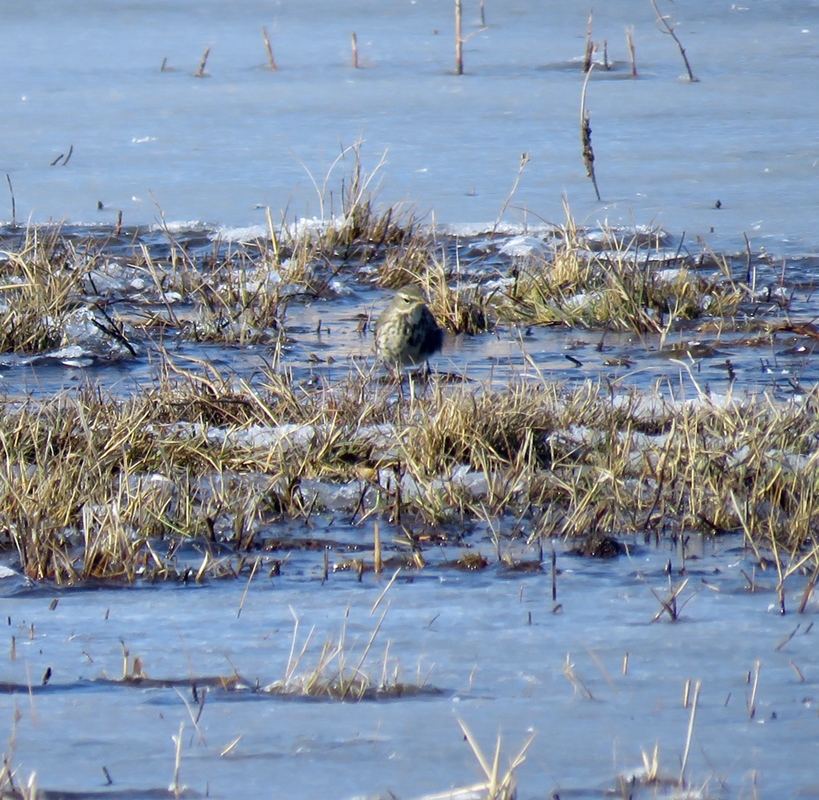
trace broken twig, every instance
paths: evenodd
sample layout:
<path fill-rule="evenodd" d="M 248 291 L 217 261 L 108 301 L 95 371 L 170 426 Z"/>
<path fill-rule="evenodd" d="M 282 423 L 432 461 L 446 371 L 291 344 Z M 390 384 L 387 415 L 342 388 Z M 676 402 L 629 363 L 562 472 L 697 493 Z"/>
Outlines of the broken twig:
<path fill-rule="evenodd" d="M 657 16 L 658 28 L 664 33 L 671 36 L 678 48 L 683 59 L 688 74 L 689 82 L 697 82 L 698 80 L 694 75 L 685 50 L 675 32 L 674 27 L 670 23 L 667 15 L 662 15 L 657 5 L 656 0 L 650 0 L 652 6 Z"/>

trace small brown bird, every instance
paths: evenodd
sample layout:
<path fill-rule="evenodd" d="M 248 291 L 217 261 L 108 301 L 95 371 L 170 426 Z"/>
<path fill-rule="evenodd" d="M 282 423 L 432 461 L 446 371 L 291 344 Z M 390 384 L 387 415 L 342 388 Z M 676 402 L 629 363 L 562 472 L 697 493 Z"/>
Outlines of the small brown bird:
<path fill-rule="evenodd" d="M 427 306 L 419 287 L 408 285 L 398 290 L 390 305 L 380 314 L 375 325 L 375 345 L 378 356 L 389 367 L 395 370 L 408 366 L 421 364 L 442 348 L 443 340 L 443 331 L 438 325 L 432 313 Z"/>

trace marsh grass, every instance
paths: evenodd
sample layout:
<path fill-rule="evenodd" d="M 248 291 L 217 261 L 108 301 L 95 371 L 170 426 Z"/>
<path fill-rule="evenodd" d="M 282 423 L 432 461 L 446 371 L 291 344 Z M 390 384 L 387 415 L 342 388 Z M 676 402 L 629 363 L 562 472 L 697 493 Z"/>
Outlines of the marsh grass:
<path fill-rule="evenodd" d="M 341 274 L 369 274 L 374 265 L 395 275 L 417 276 L 430 251 L 432 239 L 412 214 L 393 207 L 380 207 L 375 198 L 383 157 L 370 172 L 364 168 L 360 141 L 342 150 L 322 182 L 313 179 L 320 210 L 320 218 L 293 224 L 283 217 L 277 226 L 268 212 L 268 236 L 242 243 L 214 241 L 210 252 L 200 247 L 192 253 L 163 221 L 160 227 L 167 241 L 161 248 L 136 241 L 129 256 L 106 257 L 104 243 L 75 240 L 63 235 L 59 227 L 29 228 L 17 247 L 0 252 L 0 352 L 44 353 L 65 344 L 65 330 L 70 313 L 83 308 L 100 318 L 96 327 L 135 354 L 123 330 L 121 315 L 127 316 L 143 333 L 171 332 L 193 341 L 244 344 L 278 342 L 289 303 L 333 297 L 332 282 Z"/>
<path fill-rule="evenodd" d="M 462 720 L 458 719 L 458 723 L 467 741 L 485 776 L 485 783 L 469 787 L 463 791 L 485 791 L 485 797 L 489 800 L 514 800 L 517 795 L 516 769 L 526 761 L 526 753 L 536 734 L 531 734 L 514 757 L 510 761 L 508 766 L 504 771 L 500 765 L 500 760 L 502 748 L 502 737 L 498 734 L 493 754 L 491 759 L 487 758 L 471 730 Z"/>
<path fill-rule="evenodd" d="M 423 282 L 427 294 L 431 299 L 431 310 L 440 324 L 452 333 L 474 335 L 492 330 L 497 314 L 494 305 L 494 292 L 485 292 L 475 285 L 462 285 L 460 280 L 452 281 L 452 270 L 448 269 L 445 257 L 433 259 L 428 265 Z"/>
<path fill-rule="evenodd" d="M 327 638 L 321 646 L 317 655 L 312 654 L 315 629 L 311 629 L 304 639 L 300 639 L 300 621 L 294 612 L 294 629 L 290 653 L 283 677 L 263 688 L 263 692 L 285 696 L 307 697 L 338 701 L 356 701 L 439 694 L 440 690 L 427 684 L 427 676 L 421 676 L 419 669 L 415 683 L 405 682 L 402 678 L 402 670 L 397 660 L 391 656 L 389 640 L 385 643 L 379 656 L 375 656 L 373 651 L 389 609 L 388 604 L 375 623 L 364 645 L 358 648 L 348 642 L 346 619 L 338 635 Z"/>
<path fill-rule="evenodd" d="M 0 352 L 44 353 L 73 341 L 67 332 L 74 313 L 88 330 L 80 344 L 98 333 L 109 346 L 98 348 L 108 360 L 136 355 L 142 342 L 171 335 L 199 342 L 283 345 L 289 306 L 335 298 L 339 280 L 395 288 L 408 283 L 421 285 L 440 324 L 455 334 L 481 334 L 501 322 L 522 325 L 563 325 L 667 335 L 695 319 L 708 319 L 720 329 L 729 327 L 738 309 L 758 301 L 753 271 L 746 268 L 744 284 L 726 258 L 709 253 L 707 261 L 663 250 L 661 233 L 603 231 L 602 244 L 577 227 L 566 205 L 566 222 L 544 239 L 545 253 L 524 258 L 501 254 L 494 228 L 482 255 L 470 254 L 469 271 L 465 272 L 456 238 L 438 236 L 433 226 L 423 227 L 413 213 L 377 203 L 378 182 L 385 157 L 366 170 L 360 140 L 342 150 L 321 181 L 311 176 L 320 215 L 312 220 L 289 221 L 285 213 L 277 223 L 268 211 L 266 233 L 244 242 L 201 241 L 192 247 L 162 221 L 163 243 L 150 245 L 136 237 L 131 248 L 120 247 L 115 258 L 107 256 L 104 242 L 63 237 L 59 228 L 27 230 L 18 247 L 0 253 L 3 280 L 0 286 Z M 476 265 L 482 278 L 467 277 Z"/>
<path fill-rule="evenodd" d="M 711 256 L 707 262 L 664 250 L 662 234 L 607 231 L 595 242 L 568 218 L 530 257 L 502 256 L 494 232 L 464 258 L 486 258 L 478 278 L 466 278 L 457 241 L 443 241 L 391 207 L 380 210 L 374 200 L 383 159 L 367 172 L 358 142 L 343 151 L 316 189 L 321 217 L 312 224 L 268 224 L 267 236 L 252 242 L 188 248 L 166 225 L 161 250 L 136 243 L 127 257 L 105 258 L 101 245 L 81 244 L 33 228 L 0 256 L 1 350 L 45 352 L 63 343 L 68 318 L 79 310 L 130 358 L 138 351 L 130 339 L 177 335 L 199 341 L 272 344 L 269 368 L 251 382 L 225 377 L 206 362 L 170 358 L 160 341 L 150 345 L 158 360 L 155 386 L 124 400 L 92 389 L 40 401 L 7 404 L 0 416 L 0 545 L 15 551 L 26 575 L 70 584 L 92 579 L 205 579 L 248 573 L 247 557 L 264 544 L 266 528 L 283 518 L 309 521 L 347 492 L 352 520 L 382 519 L 402 532 L 394 542 L 420 570 L 426 563 L 418 526 L 447 524 L 464 530 L 470 521 L 513 517 L 525 524 L 530 545 L 540 548 L 547 537 L 741 531 L 761 566 L 775 564 L 782 611 L 790 576 L 819 574 L 819 536 L 814 511 L 819 501 L 819 396 L 815 390 L 788 404 L 761 397 L 711 398 L 697 386 L 693 398 L 672 391 L 632 394 L 590 383 L 569 388 L 547 381 L 531 363 L 526 375 L 500 391 L 434 376 L 408 384 L 408 397 L 364 369 L 353 369 L 346 381 L 300 384 L 281 366 L 284 326 L 290 304 L 332 297 L 337 277 L 388 287 L 414 281 L 423 288 L 440 323 L 454 333 L 480 334 L 502 321 L 520 324 L 556 324 L 659 335 L 661 344 L 696 317 L 720 329 L 738 324 L 732 315 L 757 297 L 755 276 L 746 264 L 744 283 L 729 260 Z M 179 550 L 192 541 L 201 549 L 196 565 L 181 563 Z M 779 329 L 811 332 L 810 325 L 786 322 Z M 230 546 L 229 555 L 217 554 L 213 546 Z"/>
<path fill-rule="evenodd" d="M 533 547 L 550 537 L 571 537 L 593 533 L 653 535 L 742 531 L 762 570 L 774 564 L 784 611 L 785 584 L 793 577 L 815 575 L 819 561 L 819 536 L 814 510 L 819 499 L 818 394 L 810 392 L 800 403 L 777 403 L 765 397 L 709 399 L 706 394 L 691 399 L 634 393 L 612 394 L 591 382 L 574 388 L 528 380 L 498 391 L 436 381 L 396 404 L 393 387 L 357 374 L 340 384 L 304 388 L 282 373 L 273 372 L 254 386 L 226 378 L 204 364 L 201 372 L 169 366 L 149 391 L 123 401 L 94 390 L 6 408 L 0 419 L 0 543 L 15 550 L 24 572 L 33 579 L 72 583 L 93 579 L 204 579 L 238 575 L 251 569 L 245 555 L 264 545 L 267 526 L 279 519 L 309 520 L 344 490 L 350 495 L 349 511 L 363 520 L 374 513 L 406 530 L 405 540 L 388 546 L 406 549 L 419 569 L 424 567 L 426 540 L 412 531 L 418 524 L 464 526 L 470 521 L 515 517 L 523 522 Z M 179 563 L 178 549 L 185 541 L 196 543 L 203 553 L 196 564 Z M 210 548 L 216 543 L 231 549 L 217 558 Z"/>
<path fill-rule="evenodd" d="M 43 232 L 32 229 L 27 232 L 20 249 L 0 251 L 0 352 L 20 351 L 25 352 L 37 352 L 59 346 L 62 340 L 62 329 L 66 316 L 80 305 L 85 295 L 84 282 L 87 278 L 91 263 L 83 261 L 70 244 L 55 233 Z"/>
<path fill-rule="evenodd" d="M 304 263 L 291 262 L 285 267 L 267 253 L 263 253 L 261 258 L 249 260 L 244 252 L 241 257 L 234 258 L 202 277 L 191 294 L 194 304 L 194 313 L 185 326 L 186 337 L 198 341 L 244 344 L 274 342 L 282 336 L 282 328 L 288 302 L 300 292 L 309 293 L 316 291 L 312 283 L 313 277 Z"/>
<path fill-rule="evenodd" d="M 673 586 L 669 575 L 669 590 L 668 597 L 664 598 L 657 591 L 652 588 L 651 591 L 661 608 L 654 616 L 651 621 L 656 622 L 666 614 L 670 622 L 677 622 L 683 609 L 694 595 L 689 595 L 684 601 L 680 602 L 679 598 L 689 581 L 689 578 L 684 579 L 679 585 Z"/>
<path fill-rule="evenodd" d="M 557 324 L 643 333 L 667 334 L 682 322 L 702 317 L 722 319 L 733 316 L 747 295 L 722 264 L 720 269 L 705 274 L 690 257 L 656 251 L 649 240 L 638 234 L 627 240 L 613 231 L 604 232 L 607 248 L 594 250 L 568 214 L 568 221 L 551 241 L 552 251 L 548 256 L 529 258 L 517 270 L 514 283 L 504 298 L 498 298 L 499 312 L 505 320 L 530 324 Z"/>
<path fill-rule="evenodd" d="M 13 762 L 16 750 L 17 742 L 18 725 L 23 716 L 15 703 L 12 728 L 6 753 L 2 754 L 2 766 L 0 766 L 0 796 L 17 800 L 36 800 L 42 796 L 38 789 L 36 772 L 30 772 L 27 780 L 24 784 L 20 779 L 17 768 L 13 766 Z"/>

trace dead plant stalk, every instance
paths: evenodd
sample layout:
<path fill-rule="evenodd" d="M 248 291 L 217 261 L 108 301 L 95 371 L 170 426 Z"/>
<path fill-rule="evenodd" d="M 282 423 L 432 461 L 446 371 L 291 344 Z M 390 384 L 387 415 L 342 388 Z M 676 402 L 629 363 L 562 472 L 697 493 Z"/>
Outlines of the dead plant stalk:
<path fill-rule="evenodd" d="M 592 181 L 597 201 L 600 202 L 601 198 L 596 178 L 594 163 L 595 158 L 592 143 L 590 116 L 586 108 L 586 96 L 588 83 L 595 65 L 591 64 L 586 74 L 584 81 L 581 95 L 580 114 L 580 123 L 582 154 L 583 161 L 587 171 L 588 176 Z"/>
<path fill-rule="evenodd" d="M 656 0 L 649 0 L 656 14 L 656 22 L 661 31 L 672 38 L 677 46 L 684 63 L 688 76 L 689 82 L 697 82 L 698 80 L 694 75 L 684 47 L 675 32 L 674 27 L 669 21 L 669 17 L 660 13 Z"/>

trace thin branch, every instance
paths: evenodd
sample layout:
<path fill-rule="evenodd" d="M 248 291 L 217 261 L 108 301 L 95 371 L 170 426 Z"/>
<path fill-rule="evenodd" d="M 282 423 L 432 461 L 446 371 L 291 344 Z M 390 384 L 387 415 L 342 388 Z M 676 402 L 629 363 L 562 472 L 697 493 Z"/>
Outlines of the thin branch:
<path fill-rule="evenodd" d="M 528 151 L 521 154 L 521 155 L 518 169 L 512 187 L 505 200 L 501 208 L 491 233 L 490 238 L 494 237 L 505 213 L 518 187 L 522 174 L 530 159 Z"/>
<path fill-rule="evenodd" d="M 678 48 L 683 59 L 688 75 L 690 83 L 699 81 L 694 75 L 685 50 L 674 31 L 674 27 L 668 22 L 668 16 L 662 15 L 657 5 L 656 0 L 649 0 L 657 16 L 657 22 L 661 32 L 671 36 Z"/>

